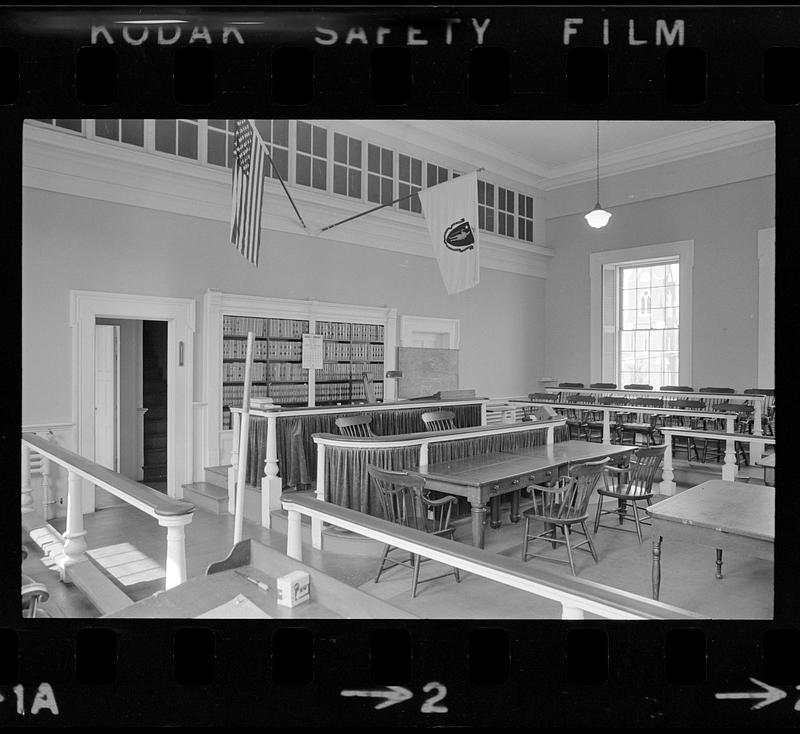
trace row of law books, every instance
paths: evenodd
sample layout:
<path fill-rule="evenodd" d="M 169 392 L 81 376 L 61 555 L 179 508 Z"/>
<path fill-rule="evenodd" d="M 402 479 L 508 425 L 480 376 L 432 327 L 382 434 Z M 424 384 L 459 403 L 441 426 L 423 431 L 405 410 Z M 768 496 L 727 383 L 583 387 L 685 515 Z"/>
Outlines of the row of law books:
<path fill-rule="evenodd" d="M 332 402 L 349 402 L 351 398 L 350 382 L 344 383 L 317 383 L 315 391 L 315 400 L 317 404 Z"/>
<path fill-rule="evenodd" d="M 246 340 L 223 340 L 223 359 L 240 359 L 245 360 L 247 355 L 247 344 Z M 267 359 L 268 351 L 268 342 L 264 340 L 254 342 L 253 357 L 254 360 L 263 360 Z"/>
<path fill-rule="evenodd" d="M 350 364 L 351 372 L 352 379 L 361 379 L 363 373 L 367 373 L 371 380 L 383 380 L 383 364 L 367 363 L 358 363 L 354 362 Z"/>
<path fill-rule="evenodd" d="M 307 380 L 308 370 L 303 368 L 300 363 L 279 362 L 277 363 L 271 363 L 268 365 L 268 375 L 270 381 L 293 381 L 297 382 Z"/>
<path fill-rule="evenodd" d="M 383 325 L 364 324 L 352 324 L 351 337 L 353 341 L 383 342 L 384 338 L 384 329 Z"/>
<path fill-rule="evenodd" d="M 304 320 L 288 319 L 275 319 L 269 319 L 269 337 L 288 338 L 299 338 L 305 333 L 309 333 L 309 322 Z"/>
<path fill-rule="evenodd" d="M 351 324 L 343 322 L 338 322 L 316 321 L 316 333 L 323 336 L 324 339 L 339 340 L 349 340 Z"/>
<path fill-rule="evenodd" d="M 235 382 L 244 381 L 246 362 L 228 362 L 222 364 L 223 382 Z M 267 369 L 267 364 L 264 362 L 253 362 L 251 369 L 251 382 L 262 382 L 266 381 Z"/>
<path fill-rule="evenodd" d="M 267 319 L 254 317 L 228 316 L 223 316 L 223 336 L 246 336 L 251 330 L 256 338 L 261 337 L 262 338 L 267 336 Z"/>
<path fill-rule="evenodd" d="M 350 380 L 350 363 L 344 363 L 330 362 L 324 364 L 322 368 L 316 371 L 316 380 L 319 382 L 338 380 Z"/>
<path fill-rule="evenodd" d="M 232 408 L 239 408 L 243 406 L 244 389 L 244 385 L 224 385 L 222 388 L 222 399 L 223 405 Z M 251 397 L 267 397 L 269 394 L 269 388 L 265 385 L 252 385 L 250 393 Z"/>
<path fill-rule="evenodd" d="M 351 343 L 350 358 L 354 361 L 383 361 L 384 357 L 384 348 L 383 344 L 358 343 Z"/>
<path fill-rule="evenodd" d="M 267 359 L 279 359 L 299 360 L 302 356 L 302 343 L 291 341 L 268 341 Z"/>
<path fill-rule="evenodd" d="M 352 382 L 352 399 L 353 401 L 366 399 L 365 389 L 363 383 L 357 382 Z M 375 399 L 378 400 L 383 400 L 383 383 L 377 382 L 373 382 L 372 387 Z"/>
<path fill-rule="evenodd" d="M 295 385 L 270 385 L 269 393 L 275 402 L 281 405 L 288 405 L 307 404 L 308 398 L 308 385 L 304 383 Z"/>

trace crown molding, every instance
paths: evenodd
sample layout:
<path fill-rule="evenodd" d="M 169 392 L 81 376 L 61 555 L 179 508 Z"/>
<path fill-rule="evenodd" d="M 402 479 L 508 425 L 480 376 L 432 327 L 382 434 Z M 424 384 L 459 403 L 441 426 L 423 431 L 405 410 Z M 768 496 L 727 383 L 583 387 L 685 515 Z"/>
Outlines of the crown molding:
<path fill-rule="evenodd" d="M 601 177 L 612 176 L 652 167 L 775 137 L 775 125 L 770 121 L 732 121 L 713 124 L 709 127 L 669 136 L 652 142 L 637 145 L 607 154 L 601 154 L 600 161 Z M 550 169 L 548 180 L 539 185 L 543 190 L 548 191 L 588 181 L 594 181 L 596 173 L 596 159 L 591 157 L 566 166 Z"/>
<path fill-rule="evenodd" d="M 58 193 L 228 223 L 230 219 L 230 173 L 226 170 L 217 170 L 172 156 L 161 156 L 122 146 L 26 125 L 24 129 L 23 186 Z M 272 180 L 266 180 L 261 228 L 301 237 L 308 245 L 317 239 L 333 241 L 434 259 L 423 216 L 388 208 L 323 233 L 319 231 L 322 227 L 366 210 L 372 205 L 344 197 L 295 186 L 289 188 L 307 224 L 307 230 L 301 227 L 280 185 Z M 546 277 L 553 251 L 545 247 L 481 232 L 481 267 L 536 277 Z"/>

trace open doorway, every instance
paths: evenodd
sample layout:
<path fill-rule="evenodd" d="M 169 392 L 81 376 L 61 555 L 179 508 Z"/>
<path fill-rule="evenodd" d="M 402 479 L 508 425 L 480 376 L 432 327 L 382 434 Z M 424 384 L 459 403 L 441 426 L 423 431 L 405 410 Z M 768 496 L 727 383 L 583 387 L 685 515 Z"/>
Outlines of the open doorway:
<path fill-rule="evenodd" d="M 143 320 L 97 317 L 95 328 L 95 461 L 135 481 L 140 481 L 166 494 L 168 469 L 167 437 L 167 322 Z M 95 503 L 98 509 L 124 504 L 121 500 L 98 488 Z"/>

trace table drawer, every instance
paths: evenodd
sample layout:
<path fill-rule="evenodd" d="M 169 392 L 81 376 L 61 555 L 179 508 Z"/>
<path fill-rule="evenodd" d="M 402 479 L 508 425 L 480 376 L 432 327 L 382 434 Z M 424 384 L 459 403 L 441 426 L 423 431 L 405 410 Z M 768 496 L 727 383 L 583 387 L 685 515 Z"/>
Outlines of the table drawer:
<path fill-rule="evenodd" d="M 558 474 L 558 469 L 547 469 L 523 474 L 512 478 L 508 478 L 492 484 L 488 488 L 488 496 L 491 497 L 504 494 L 512 491 L 516 489 L 523 489 L 532 484 L 550 484 Z"/>

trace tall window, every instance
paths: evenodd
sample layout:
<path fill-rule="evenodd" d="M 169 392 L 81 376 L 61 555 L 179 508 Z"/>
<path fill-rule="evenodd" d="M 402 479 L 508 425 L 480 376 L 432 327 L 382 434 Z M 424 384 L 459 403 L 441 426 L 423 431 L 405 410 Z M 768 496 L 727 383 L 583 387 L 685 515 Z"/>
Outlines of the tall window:
<path fill-rule="evenodd" d="M 376 203 L 387 204 L 393 200 L 393 151 L 373 144 L 368 144 L 368 201 Z"/>
<path fill-rule="evenodd" d="M 422 184 L 422 162 L 420 159 L 411 157 L 403 154 L 399 154 L 398 159 L 398 198 L 412 194 L 421 190 Z M 399 209 L 421 213 L 421 205 L 418 196 L 411 196 L 410 198 L 402 200 L 398 203 Z"/>
<path fill-rule="evenodd" d="M 655 390 L 662 386 L 679 384 L 679 320 L 679 262 L 675 260 L 667 262 L 656 262 L 617 267 L 618 297 L 618 384 L 622 385 L 632 383 L 652 385 Z"/>
<path fill-rule="evenodd" d="M 338 133 L 334 134 L 333 192 L 360 199 L 362 188 L 362 140 Z"/>
<path fill-rule="evenodd" d="M 97 137 L 133 145 L 140 147 L 144 146 L 144 119 L 95 119 L 95 134 Z"/>
<path fill-rule="evenodd" d="M 296 131 L 296 169 L 295 176 L 297 184 L 307 186 L 326 191 L 327 179 L 327 132 L 325 128 L 307 123 L 302 121 L 298 121 Z"/>

